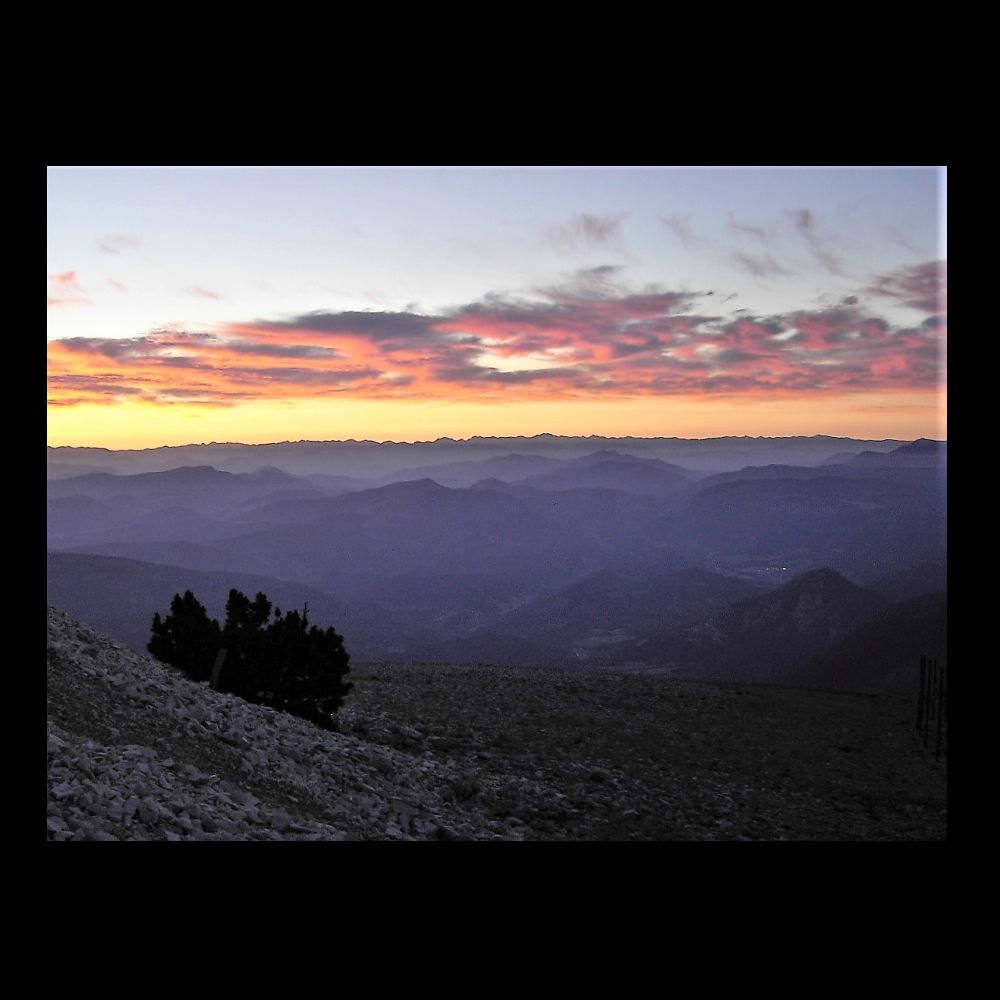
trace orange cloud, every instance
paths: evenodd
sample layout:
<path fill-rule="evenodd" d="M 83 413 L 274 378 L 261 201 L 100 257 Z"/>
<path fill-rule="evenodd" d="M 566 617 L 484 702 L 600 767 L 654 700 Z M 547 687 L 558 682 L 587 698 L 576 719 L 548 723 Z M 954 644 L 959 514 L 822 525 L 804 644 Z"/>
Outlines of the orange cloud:
<path fill-rule="evenodd" d="M 834 308 L 756 317 L 741 311 L 722 316 L 707 308 L 713 293 L 630 292 L 614 283 L 614 269 L 593 269 L 562 287 L 539 290 L 528 300 L 494 295 L 435 316 L 409 312 L 316 312 L 280 319 L 235 322 L 211 332 L 162 330 L 131 338 L 76 337 L 49 342 L 50 397 L 56 405 L 137 399 L 150 403 L 228 407 L 246 401 L 321 399 L 334 396 L 390 400 L 484 400 L 619 399 L 656 396 L 768 397 L 928 390 L 943 380 L 944 321 L 936 312 L 941 298 L 925 279 L 938 265 L 923 266 L 877 279 L 867 291 L 913 303 L 933 314 L 917 327 L 899 328 L 851 298 Z M 65 288 L 75 287 L 75 273 L 56 276 Z"/>

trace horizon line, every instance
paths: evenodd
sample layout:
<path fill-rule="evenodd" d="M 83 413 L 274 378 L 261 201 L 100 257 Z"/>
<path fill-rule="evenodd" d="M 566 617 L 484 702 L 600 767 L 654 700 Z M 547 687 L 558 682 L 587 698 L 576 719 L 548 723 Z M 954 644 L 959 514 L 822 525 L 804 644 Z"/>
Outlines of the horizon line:
<path fill-rule="evenodd" d="M 424 445 L 448 442 L 457 444 L 481 441 L 531 441 L 541 438 L 565 440 L 640 441 L 707 442 L 727 440 L 759 440 L 777 441 L 795 439 L 809 440 L 816 439 L 870 443 L 932 441 L 940 444 L 947 443 L 947 438 L 941 439 L 922 437 L 912 439 L 884 437 L 880 438 L 858 438 L 842 435 L 821 434 L 803 435 L 719 435 L 708 437 L 689 437 L 646 435 L 626 435 L 612 436 L 596 434 L 564 435 L 543 432 L 533 435 L 473 435 L 467 438 L 444 436 L 433 439 L 421 439 L 410 441 L 390 439 L 379 441 L 372 439 L 303 439 L 260 442 L 222 441 L 207 441 L 157 445 L 134 448 L 114 448 L 97 445 L 47 445 L 47 450 L 96 450 L 114 452 L 138 452 L 197 447 L 271 447 L 285 445 L 325 445 L 334 444 L 389 445 Z"/>

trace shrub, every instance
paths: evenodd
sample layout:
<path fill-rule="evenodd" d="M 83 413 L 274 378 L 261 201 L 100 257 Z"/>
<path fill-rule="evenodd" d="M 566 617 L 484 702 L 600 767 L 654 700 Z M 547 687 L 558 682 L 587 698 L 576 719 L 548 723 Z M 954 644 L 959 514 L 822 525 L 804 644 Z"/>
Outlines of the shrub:
<path fill-rule="evenodd" d="M 209 680 L 220 649 L 227 652 L 215 688 L 305 718 L 324 728 L 333 729 L 333 716 L 353 685 L 343 679 L 349 671 L 349 655 L 344 648 L 342 637 L 331 627 L 324 630 L 308 623 L 308 604 L 301 614 L 295 610 L 285 615 L 277 608 L 271 621 L 272 604 L 262 592 L 253 601 L 234 589 L 227 600 L 225 625 L 221 628 L 189 591 L 175 596 L 166 620 L 154 614 L 149 651 L 159 659 L 178 668 L 196 681 Z"/>

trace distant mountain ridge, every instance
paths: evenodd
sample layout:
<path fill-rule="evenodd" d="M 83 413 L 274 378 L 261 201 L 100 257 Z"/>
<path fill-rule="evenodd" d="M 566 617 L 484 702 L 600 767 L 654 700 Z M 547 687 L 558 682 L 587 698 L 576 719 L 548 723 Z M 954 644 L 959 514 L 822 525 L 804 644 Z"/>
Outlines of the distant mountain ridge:
<path fill-rule="evenodd" d="M 399 659 L 414 662 L 475 662 L 534 667 L 615 667 L 641 664 L 687 678 L 860 688 L 911 688 L 920 654 L 947 656 L 946 594 L 930 594 L 892 605 L 829 569 L 808 572 L 769 592 L 740 580 L 689 568 L 638 581 L 608 570 L 524 602 L 517 587 L 490 577 L 397 578 L 394 590 L 365 577 L 347 579 L 343 599 L 323 590 L 260 575 L 199 571 L 120 558 L 55 552 L 48 555 L 48 602 L 59 601 L 82 621 L 143 652 L 153 611 L 165 611 L 173 595 L 191 588 L 213 616 L 220 617 L 230 587 L 251 595 L 262 590 L 279 608 L 300 608 L 308 601 L 312 620 L 332 625 L 344 635 L 349 653 L 363 660 Z M 465 595 L 448 609 L 447 594 Z"/>
<path fill-rule="evenodd" d="M 808 665 L 887 610 L 887 602 L 828 568 L 807 572 L 772 591 L 735 602 L 693 626 L 657 636 L 635 647 L 631 655 L 647 662 L 674 664 L 677 675 L 712 680 L 734 680 L 792 684 L 805 678 Z M 629 650 L 625 645 L 617 653 L 627 660 Z M 836 687 L 836 678 L 826 678 Z"/>
<path fill-rule="evenodd" d="M 890 688 L 915 691 L 920 657 L 925 656 L 946 661 L 948 640 L 947 615 L 947 593 L 939 593 L 921 595 L 892 605 L 806 664 L 801 674 L 801 681 L 820 686 L 834 686 L 854 688 Z"/>
<path fill-rule="evenodd" d="M 936 441 L 922 438 L 886 452 L 868 450 L 861 452 L 849 461 L 847 465 L 875 465 L 918 468 L 934 467 L 947 464 L 947 442 Z"/>
<path fill-rule="evenodd" d="M 461 441 L 448 438 L 414 443 L 361 441 L 287 442 L 252 445 L 233 443 L 191 444 L 150 449 L 112 450 L 103 448 L 60 446 L 47 448 L 49 464 L 97 464 L 122 472 L 156 471 L 184 465 L 209 465 L 230 472 L 248 472 L 268 464 L 295 475 L 318 473 L 375 478 L 405 470 L 456 462 L 488 460 L 511 454 L 569 460 L 604 449 L 664 460 L 686 468 L 704 471 L 727 471 L 745 466 L 785 462 L 792 464 L 818 464 L 838 452 L 887 451 L 910 442 L 894 439 L 866 440 L 820 435 L 808 437 L 724 437 L 704 439 L 537 435 L 530 437 L 472 437 Z"/>
<path fill-rule="evenodd" d="M 654 496 L 672 496 L 688 486 L 697 475 L 673 464 L 654 458 L 642 458 L 613 451 L 603 450 L 564 463 L 559 467 L 514 481 L 513 485 L 530 486 L 545 490 L 562 490 L 576 488 L 603 488 Z"/>
<path fill-rule="evenodd" d="M 260 575 L 225 571 L 208 571 L 108 556 L 65 552 L 49 552 L 47 558 L 47 602 L 62 607 L 85 623 L 140 652 L 146 652 L 153 612 L 167 613 L 173 595 L 190 589 L 206 607 L 210 616 L 223 621 L 225 604 L 230 589 L 238 589 L 252 597 L 263 591 L 274 605 L 286 611 L 300 609 L 308 602 L 311 621 L 324 627 L 332 626 L 349 637 L 348 652 L 363 659 L 389 658 L 421 633 L 396 620 L 389 609 L 347 605 L 329 593 L 290 581 Z"/>

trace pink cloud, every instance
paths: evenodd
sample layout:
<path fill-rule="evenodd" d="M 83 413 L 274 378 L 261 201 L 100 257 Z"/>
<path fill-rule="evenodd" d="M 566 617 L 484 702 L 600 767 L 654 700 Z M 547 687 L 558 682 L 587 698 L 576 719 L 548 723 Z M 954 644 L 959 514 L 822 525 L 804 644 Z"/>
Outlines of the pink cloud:
<path fill-rule="evenodd" d="M 54 275 L 48 275 L 47 279 L 48 283 L 47 307 L 54 308 L 83 304 L 92 304 L 77 281 L 76 271 L 68 271 L 63 273 Z"/>
<path fill-rule="evenodd" d="M 577 281 L 521 299 L 493 295 L 434 316 L 415 312 L 313 312 L 287 318 L 233 323 L 210 333 L 163 329 L 132 338 L 73 338 L 49 343 L 52 376 L 79 376 L 92 381 L 55 383 L 55 395 L 79 398 L 83 390 L 122 397 L 126 393 L 108 388 L 108 366 L 144 399 L 224 405 L 243 398 L 305 398 L 334 393 L 380 398 L 550 399 L 572 393 L 576 398 L 657 395 L 761 395 L 902 390 L 933 387 L 943 378 L 943 319 L 901 329 L 849 296 L 837 307 L 773 315 L 719 314 L 704 307 L 722 298 L 703 293 L 650 290 L 632 293 L 599 274 L 600 281 Z M 64 288 L 75 285 L 74 272 L 57 277 Z M 912 292 L 900 283 L 899 294 Z"/>
<path fill-rule="evenodd" d="M 930 261 L 924 263 L 902 268 L 888 274 L 876 276 L 875 283 L 864 290 L 871 295 L 893 299 L 912 308 L 934 315 L 941 315 L 947 311 L 947 266 L 945 261 Z"/>

